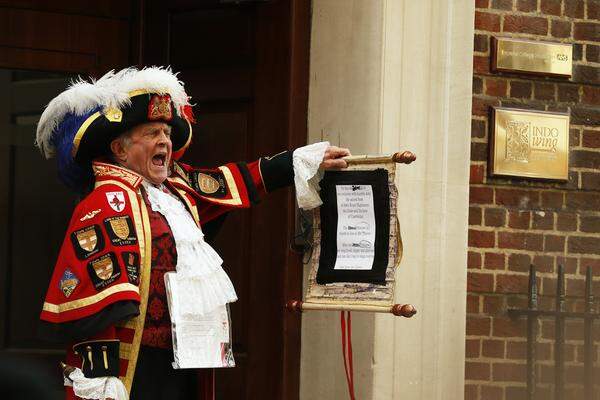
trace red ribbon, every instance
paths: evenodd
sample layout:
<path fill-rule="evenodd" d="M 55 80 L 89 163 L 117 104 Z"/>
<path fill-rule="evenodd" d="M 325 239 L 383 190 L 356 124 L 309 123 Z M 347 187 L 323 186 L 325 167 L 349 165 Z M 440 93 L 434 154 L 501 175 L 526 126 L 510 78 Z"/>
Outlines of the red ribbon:
<path fill-rule="evenodd" d="M 341 322 L 342 344 L 344 364 L 345 371 L 349 394 L 351 400 L 355 400 L 353 373 L 353 361 L 352 340 L 351 317 L 351 313 L 348 311 L 341 311 Z"/>

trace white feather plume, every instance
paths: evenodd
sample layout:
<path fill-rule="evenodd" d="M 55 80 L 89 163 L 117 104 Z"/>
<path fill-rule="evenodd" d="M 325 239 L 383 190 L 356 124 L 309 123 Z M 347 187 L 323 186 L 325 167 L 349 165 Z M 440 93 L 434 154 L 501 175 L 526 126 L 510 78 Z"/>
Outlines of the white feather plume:
<path fill-rule="evenodd" d="M 89 82 L 81 78 L 75 81 L 63 92 L 51 101 L 46 107 L 37 126 L 36 143 L 42 154 L 49 158 L 54 155 L 54 147 L 50 141 L 54 131 L 62 121 L 66 114 L 70 113 L 81 116 L 98 107 L 105 109 L 116 108 L 121 109 L 130 104 L 129 92 L 142 89 L 162 95 L 169 94 L 179 116 L 183 107 L 190 104 L 182 82 L 178 80 L 177 74 L 172 72 L 170 67 L 148 67 L 140 70 L 132 67 L 116 72 L 110 71 L 96 81 L 91 78 Z"/>

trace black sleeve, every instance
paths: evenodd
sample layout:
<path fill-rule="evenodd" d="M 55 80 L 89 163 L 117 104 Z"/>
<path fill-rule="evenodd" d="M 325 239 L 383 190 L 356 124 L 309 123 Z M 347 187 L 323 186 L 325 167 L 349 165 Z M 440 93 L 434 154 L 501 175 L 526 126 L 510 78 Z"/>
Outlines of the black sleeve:
<path fill-rule="evenodd" d="M 293 151 L 285 151 L 270 157 L 262 157 L 259 162 L 259 166 L 263 182 L 266 192 L 271 192 L 277 189 L 289 186 L 294 183 L 293 158 Z"/>
<path fill-rule="evenodd" d="M 139 306 L 137 302 L 133 301 L 119 301 L 106 307 L 101 311 L 95 314 L 75 321 L 60 323 L 52 323 L 45 321 L 40 321 L 38 332 L 41 339 L 49 341 L 65 343 L 79 341 L 93 336 L 120 321 L 128 319 L 139 315 Z"/>
<path fill-rule="evenodd" d="M 250 172 L 248 169 L 246 162 L 238 162 L 237 165 L 240 172 L 244 181 L 248 194 L 249 199 L 252 205 L 256 205 L 260 202 L 260 198 L 258 194 L 258 190 L 253 180 Z"/>

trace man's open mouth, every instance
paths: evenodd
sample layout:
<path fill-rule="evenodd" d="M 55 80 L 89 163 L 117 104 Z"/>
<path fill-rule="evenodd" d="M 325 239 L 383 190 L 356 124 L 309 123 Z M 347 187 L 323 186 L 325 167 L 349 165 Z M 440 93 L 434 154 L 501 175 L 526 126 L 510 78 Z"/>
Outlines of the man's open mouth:
<path fill-rule="evenodd" d="M 152 157 L 152 164 L 156 166 L 161 166 L 159 167 L 165 166 L 166 162 L 166 153 L 161 153 L 157 154 Z"/>

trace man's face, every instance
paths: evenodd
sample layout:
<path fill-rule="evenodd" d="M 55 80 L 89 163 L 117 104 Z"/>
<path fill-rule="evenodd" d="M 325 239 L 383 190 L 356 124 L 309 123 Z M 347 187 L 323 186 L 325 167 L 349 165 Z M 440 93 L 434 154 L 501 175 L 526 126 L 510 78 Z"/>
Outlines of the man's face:
<path fill-rule="evenodd" d="M 122 151 L 123 154 L 116 154 L 123 166 L 141 175 L 149 181 L 155 184 L 159 184 L 166 180 L 172 152 L 172 145 L 170 137 L 171 133 L 171 127 L 165 123 L 159 122 L 152 122 L 139 125 L 132 129 L 129 134 L 129 143 L 125 142 Z"/>

